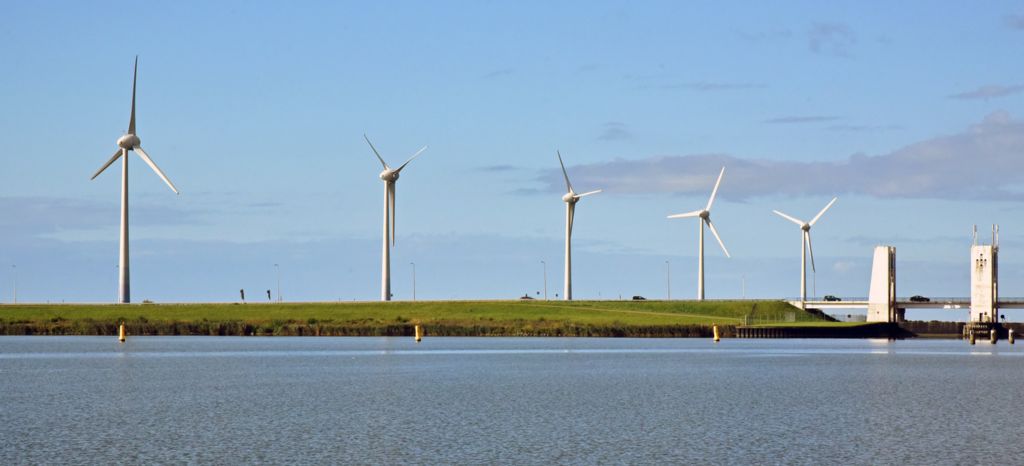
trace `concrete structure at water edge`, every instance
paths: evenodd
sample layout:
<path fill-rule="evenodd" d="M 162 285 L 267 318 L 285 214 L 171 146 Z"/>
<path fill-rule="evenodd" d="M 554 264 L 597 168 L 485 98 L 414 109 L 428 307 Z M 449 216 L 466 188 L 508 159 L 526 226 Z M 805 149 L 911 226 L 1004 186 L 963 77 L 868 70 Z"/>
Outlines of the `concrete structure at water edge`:
<path fill-rule="evenodd" d="M 871 278 L 867 308 L 867 322 L 899 322 L 903 320 L 904 314 L 904 309 L 896 307 L 896 286 L 895 247 L 889 246 L 876 246 L 874 252 Z"/>
<path fill-rule="evenodd" d="M 1024 300 L 999 300 L 998 261 L 999 250 L 998 239 L 998 225 L 993 225 L 992 244 L 979 246 L 976 235 L 970 250 L 971 284 L 971 294 L 969 298 L 945 298 L 935 301 L 921 297 L 899 299 L 896 294 L 896 281 L 895 248 L 890 246 L 877 246 L 874 251 L 868 301 L 794 301 L 792 305 L 825 310 L 867 308 L 867 322 L 899 323 L 904 320 L 905 310 L 909 308 L 937 308 L 953 310 L 969 309 L 969 321 L 964 327 L 965 339 L 969 332 L 988 335 L 993 330 L 1002 335 L 1005 329 L 1001 326 L 999 313 L 1001 309 L 1024 309 Z"/>
<path fill-rule="evenodd" d="M 998 307 L 998 245 L 994 243 L 990 245 L 972 245 L 971 250 L 971 291 L 970 322 L 995 324 L 999 322 Z"/>

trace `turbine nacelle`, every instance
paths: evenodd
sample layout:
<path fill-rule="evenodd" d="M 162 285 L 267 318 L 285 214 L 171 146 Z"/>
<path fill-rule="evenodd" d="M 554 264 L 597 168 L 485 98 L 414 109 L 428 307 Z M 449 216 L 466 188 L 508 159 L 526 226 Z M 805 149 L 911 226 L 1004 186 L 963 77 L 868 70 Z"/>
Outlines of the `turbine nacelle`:
<path fill-rule="evenodd" d="M 724 174 L 725 167 L 723 167 L 715 183 L 707 204 L 704 209 L 683 213 L 666 216 L 671 219 L 682 218 L 690 218 L 697 217 L 701 219 L 701 231 L 702 233 L 705 223 L 711 231 L 727 257 L 731 257 L 728 251 L 720 237 L 716 229 L 710 219 L 710 210 L 712 207 Z M 703 263 L 703 247 L 702 242 L 699 251 L 701 264 Z M 703 293 L 702 290 L 700 295 L 702 300 Z"/>
<path fill-rule="evenodd" d="M 137 147 L 140 146 L 141 142 L 137 135 L 129 133 L 120 137 L 117 141 L 117 145 L 123 149 L 132 150 Z"/>
<path fill-rule="evenodd" d="M 388 182 L 395 182 L 399 177 L 399 171 L 392 169 L 387 169 L 382 171 L 379 176 L 383 181 Z"/>
<path fill-rule="evenodd" d="M 562 201 L 568 203 L 573 204 L 577 202 L 578 202 L 579 198 L 576 194 L 572 192 L 568 192 L 562 196 Z"/>

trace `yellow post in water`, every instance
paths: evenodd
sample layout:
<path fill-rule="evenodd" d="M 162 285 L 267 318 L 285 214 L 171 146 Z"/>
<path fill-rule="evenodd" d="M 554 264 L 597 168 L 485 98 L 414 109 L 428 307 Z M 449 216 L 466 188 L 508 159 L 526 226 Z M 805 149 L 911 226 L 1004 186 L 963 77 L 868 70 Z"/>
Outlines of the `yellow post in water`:
<path fill-rule="evenodd" d="M 974 345 L 976 341 L 975 334 L 973 330 L 970 330 L 969 333 L 969 341 L 971 345 Z"/>
<path fill-rule="evenodd" d="M 995 344 L 996 344 L 997 340 L 997 333 L 995 329 L 993 328 L 994 329 L 990 329 L 990 343 Z"/>
<path fill-rule="evenodd" d="M 422 338 L 423 334 L 422 327 L 418 324 L 416 325 L 415 326 L 415 340 L 416 342 L 420 342 Z"/>
<path fill-rule="evenodd" d="M 1015 343 L 1015 333 L 1013 329 L 1012 328 L 1008 330 L 1008 341 L 1011 345 Z"/>
<path fill-rule="evenodd" d="M 713 340 L 716 342 L 720 341 L 720 335 L 718 326 L 715 324 L 713 324 Z"/>
<path fill-rule="evenodd" d="M 125 342 L 126 340 L 126 330 L 124 322 L 121 322 L 119 326 L 119 330 L 118 337 L 119 342 Z"/>

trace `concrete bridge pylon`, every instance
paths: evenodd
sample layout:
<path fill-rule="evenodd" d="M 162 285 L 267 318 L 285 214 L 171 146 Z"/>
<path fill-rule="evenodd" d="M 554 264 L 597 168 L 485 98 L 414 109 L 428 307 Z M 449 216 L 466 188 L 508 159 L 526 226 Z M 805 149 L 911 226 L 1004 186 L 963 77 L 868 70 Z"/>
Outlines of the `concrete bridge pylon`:
<path fill-rule="evenodd" d="M 867 322 L 899 322 L 903 320 L 903 310 L 896 307 L 896 279 L 895 246 L 876 246 L 874 252 L 868 302 L 868 309 Z"/>
<path fill-rule="evenodd" d="M 970 322 L 981 323 L 999 323 L 998 298 L 998 225 L 993 225 L 992 243 L 988 245 L 978 245 L 976 232 L 974 242 L 971 248 L 971 291 Z"/>

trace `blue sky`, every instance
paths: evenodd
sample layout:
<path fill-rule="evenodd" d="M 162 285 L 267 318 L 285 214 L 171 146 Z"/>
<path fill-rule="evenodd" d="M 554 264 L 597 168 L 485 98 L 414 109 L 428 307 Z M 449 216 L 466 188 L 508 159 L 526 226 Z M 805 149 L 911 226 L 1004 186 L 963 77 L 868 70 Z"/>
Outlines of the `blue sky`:
<path fill-rule="evenodd" d="M 393 253 L 395 299 L 411 296 L 410 262 L 417 262 L 419 298 L 509 298 L 542 289 L 542 259 L 548 264 L 549 293 L 560 287 L 564 206 L 555 149 L 561 150 L 577 188 L 606 190 L 579 203 L 574 234 L 575 294 L 580 298 L 665 295 L 665 260 L 671 261 L 674 298 L 695 294 L 696 223 L 664 216 L 702 207 L 720 166 L 727 168 L 713 218 L 733 256 L 730 260 L 708 243 L 708 298 L 748 296 L 781 297 L 798 294 L 799 231 L 770 210 L 811 218 L 834 194 L 841 199 L 814 229 L 818 294 L 866 295 L 872 245 L 896 245 L 900 295 L 967 296 L 970 226 L 1002 224 L 1002 295 L 1024 296 L 1024 223 L 1021 219 L 1024 158 L 1024 7 L 1014 2 L 749 2 L 305 2 L 293 7 L 276 2 L 18 2 L 7 5 L 0 23 L 0 213 L 0 264 L 17 264 L 21 300 L 112 301 L 117 287 L 118 169 L 88 180 L 109 156 L 127 125 L 133 57 L 139 58 L 138 133 L 149 153 L 183 193 L 177 197 L 135 157 L 131 169 L 133 299 L 233 301 L 240 287 L 252 291 L 276 287 L 273 263 L 280 263 L 286 300 L 374 299 L 379 293 L 382 187 L 379 164 L 361 137 L 365 131 L 390 162 L 400 162 L 426 143 L 430 148 L 404 171 L 398 186 L 398 243 Z M 9 301 L 13 268 L 0 267 L 0 301 Z"/>

